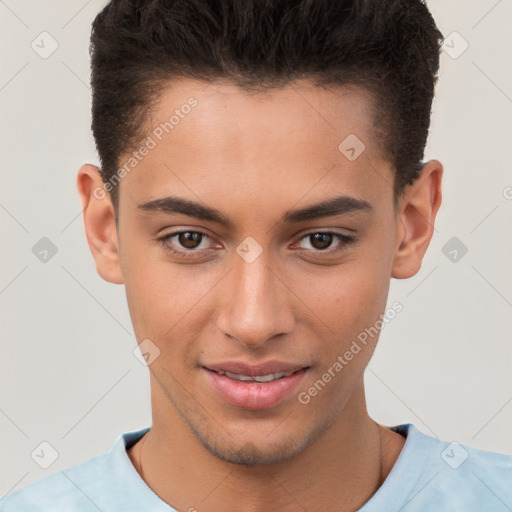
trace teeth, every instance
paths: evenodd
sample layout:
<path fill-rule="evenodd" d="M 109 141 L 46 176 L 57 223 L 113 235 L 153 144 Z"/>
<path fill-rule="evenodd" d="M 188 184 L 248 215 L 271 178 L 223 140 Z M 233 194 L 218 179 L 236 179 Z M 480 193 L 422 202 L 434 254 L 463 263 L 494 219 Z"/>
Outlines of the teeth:
<path fill-rule="evenodd" d="M 244 381 L 268 382 L 284 377 L 294 374 L 294 372 L 280 372 L 266 375 L 258 376 L 252 376 L 237 374 L 226 371 L 218 371 L 219 374 L 235 380 Z"/>
<path fill-rule="evenodd" d="M 258 382 L 268 382 L 282 377 L 285 375 L 282 371 L 278 373 L 261 376 L 256 376 L 255 375 L 254 380 Z"/>
<path fill-rule="evenodd" d="M 253 378 L 249 376 L 236 374 L 226 371 L 224 372 L 225 376 L 226 376 L 232 379 L 234 379 L 242 381 L 246 381 L 253 380 Z"/>

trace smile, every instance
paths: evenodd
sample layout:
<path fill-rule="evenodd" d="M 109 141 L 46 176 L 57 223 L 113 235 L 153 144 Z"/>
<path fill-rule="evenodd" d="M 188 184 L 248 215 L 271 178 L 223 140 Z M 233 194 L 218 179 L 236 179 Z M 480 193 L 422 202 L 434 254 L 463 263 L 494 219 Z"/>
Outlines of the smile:
<path fill-rule="evenodd" d="M 247 381 L 264 383 L 265 382 L 270 382 L 281 378 L 289 376 L 296 372 L 284 372 L 272 373 L 265 375 L 257 376 L 253 376 L 238 374 L 220 370 L 221 371 L 216 372 L 231 379 L 241 381 Z"/>
<path fill-rule="evenodd" d="M 286 368 L 287 371 L 282 371 L 257 369 L 240 368 L 240 373 L 219 368 L 215 369 L 203 367 L 203 372 L 207 386 L 223 403 L 237 408 L 255 410 L 268 409 L 276 406 L 292 396 L 298 390 L 310 367 L 296 368 Z"/>

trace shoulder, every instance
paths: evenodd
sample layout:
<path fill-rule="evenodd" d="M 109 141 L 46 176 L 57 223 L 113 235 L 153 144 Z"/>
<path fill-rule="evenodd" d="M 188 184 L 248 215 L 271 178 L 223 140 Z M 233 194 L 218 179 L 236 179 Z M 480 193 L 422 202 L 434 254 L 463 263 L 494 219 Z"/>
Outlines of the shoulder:
<path fill-rule="evenodd" d="M 129 458 L 127 450 L 148 431 L 149 427 L 120 434 L 107 451 L 94 456 L 85 461 L 58 471 L 8 494 L 0 499 L 0 512 L 86 512 L 111 511 L 138 512 L 145 510 L 164 512 L 176 512 L 152 491 L 140 477 Z"/>
<path fill-rule="evenodd" d="M 420 432 L 416 427 L 412 426 L 409 432 L 415 442 L 411 446 L 412 450 L 411 455 L 416 455 L 420 471 L 416 491 L 423 490 L 422 494 L 429 497 L 430 503 L 442 503 L 463 510 L 506 510 L 512 507 L 512 455 L 482 450 L 454 441 L 444 441 Z"/>
<path fill-rule="evenodd" d="M 4 497 L 0 499 L 0 512 L 47 512 L 51 511 L 84 512 L 112 509 L 111 505 L 125 504 L 123 489 L 128 481 L 135 479 L 135 470 L 130 466 L 125 450 L 127 445 L 134 441 L 148 429 L 141 430 L 120 434 L 108 450 L 92 457 L 87 460 L 46 476 L 15 491 L 9 493 Z"/>
<path fill-rule="evenodd" d="M 440 458 L 443 464 L 439 464 L 440 469 L 436 476 L 436 489 L 442 494 L 453 493 L 455 488 L 459 490 L 460 502 L 468 506 L 478 507 L 482 510 L 490 510 L 490 506 L 496 507 L 491 510 L 512 510 L 512 455 L 477 449 L 457 442 L 439 441 Z"/>
<path fill-rule="evenodd" d="M 446 508 L 469 511 L 494 510 L 512 510 L 512 455 L 478 449 L 453 441 L 444 441 L 424 433 L 411 424 L 392 427 L 396 431 L 407 435 L 407 440 L 402 453 L 397 462 L 394 483 L 399 484 L 397 478 L 409 481 L 408 494 L 403 498 L 411 500 L 411 510 L 430 511 L 441 505 Z"/>
<path fill-rule="evenodd" d="M 102 455 L 98 455 L 86 461 L 59 471 L 36 481 L 10 493 L 0 500 L 0 512 L 35 512 L 55 510 L 78 511 L 83 512 L 98 511 L 98 507 L 89 496 L 92 486 L 96 486 L 93 493 L 97 494 L 97 478 L 101 478 L 102 468 Z M 95 474 L 95 483 L 91 480 Z"/>

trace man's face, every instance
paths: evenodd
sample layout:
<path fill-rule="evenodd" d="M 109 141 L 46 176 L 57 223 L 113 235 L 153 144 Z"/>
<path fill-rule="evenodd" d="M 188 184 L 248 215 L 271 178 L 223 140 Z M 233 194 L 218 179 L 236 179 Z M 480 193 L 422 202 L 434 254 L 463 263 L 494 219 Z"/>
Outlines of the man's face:
<path fill-rule="evenodd" d="M 362 389 L 362 376 L 379 336 L 372 336 L 340 371 L 336 364 L 362 332 L 376 325 L 384 312 L 397 242 L 397 218 L 393 206 L 393 171 L 374 141 L 369 97 L 356 89 L 340 88 L 330 91 L 302 83 L 265 93 L 248 94 L 232 85 L 184 80 L 170 84 L 150 117 L 148 152 L 122 180 L 119 190 L 119 256 L 136 338 L 161 354 L 151 363 L 153 421 L 168 425 L 181 420 L 210 452 L 223 459 L 244 464 L 279 462 L 301 452 L 338 420 L 344 408 L 352 413 L 364 406 L 358 394 L 357 403 L 349 400 L 355 389 Z M 178 213 L 156 201 L 172 196 L 218 212 L 222 219 Z M 294 212 L 343 196 L 353 199 L 339 203 L 343 214 L 293 216 Z M 299 371 L 271 382 L 243 382 L 215 372 L 224 368 L 232 373 L 255 375 Z M 161 128 L 178 109 L 172 128 Z M 182 108 L 192 96 L 198 103 L 192 108 Z M 317 393 L 308 391 L 318 380 Z"/>

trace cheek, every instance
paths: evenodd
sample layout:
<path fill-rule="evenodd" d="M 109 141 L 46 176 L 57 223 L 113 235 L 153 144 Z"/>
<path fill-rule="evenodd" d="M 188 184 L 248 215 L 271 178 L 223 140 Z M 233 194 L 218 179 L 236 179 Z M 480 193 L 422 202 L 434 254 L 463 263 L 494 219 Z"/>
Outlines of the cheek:
<path fill-rule="evenodd" d="M 319 269 L 315 276 L 301 279 L 300 284 L 302 291 L 301 296 L 306 297 L 305 301 L 318 317 L 316 328 L 321 328 L 322 335 L 321 350 L 318 354 L 322 369 L 327 371 L 336 361 L 338 356 L 347 355 L 348 362 L 341 372 L 334 372 L 341 377 L 335 379 L 340 386 L 343 380 L 346 385 L 362 371 L 371 357 L 380 333 L 381 317 L 385 311 L 389 288 L 391 255 L 382 249 L 382 240 L 372 244 L 365 245 L 364 250 L 359 250 L 352 255 L 348 255 L 344 263 L 336 267 Z"/>
<path fill-rule="evenodd" d="M 327 278 L 307 281 L 307 296 L 316 306 L 312 307 L 320 320 L 314 325 L 310 323 L 311 335 L 317 339 L 317 370 L 299 399 L 307 402 L 318 415 L 325 415 L 326 407 L 330 408 L 333 418 L 341 410 L 351 391 L 367 366 L 375 348 L 380 332 L 378 323 L 386 307 L 389 278 L 379 266 L 353 262 L 344 268 L 340 267 Z M 320 323 L 328 328 L 320 332 L 327 333 L 319 338 Z"/>
<path fill-rule="evenodd" d="M 363 262 L 354 262 L 343 267 L 339 267 L 321 277 L 307 281 L 304 285 L 307 292 L 308 301 L 319 316 L 334 332 L 340 332 L 353 335 L 354 331 L 365 327 L 369 322 L 373 323 L 385 307 L 387 298 L 389 282 L 389 275 L 378 265 L 368 265 Z"/>
<path fill-rule="evenodd" d="M 198 316 L 201 310 L 201 301 L 214 286 L 216 282 L 211 273 L 206 270 L 200 270 L 192 265 L 177 265 L 165 260 L 165 256 L 155 250 L 152 256 L 146 252 L 133 250 L 125 261 L 125 284 L 127 300 L 132 321 L 138 339 L 150 338 L 160 345 L 166 344 L 166 340 L 173 337 L 183 339 L 183 333 L 192 317 L 197 328 L 200 327 L 201 320 Z"/>

